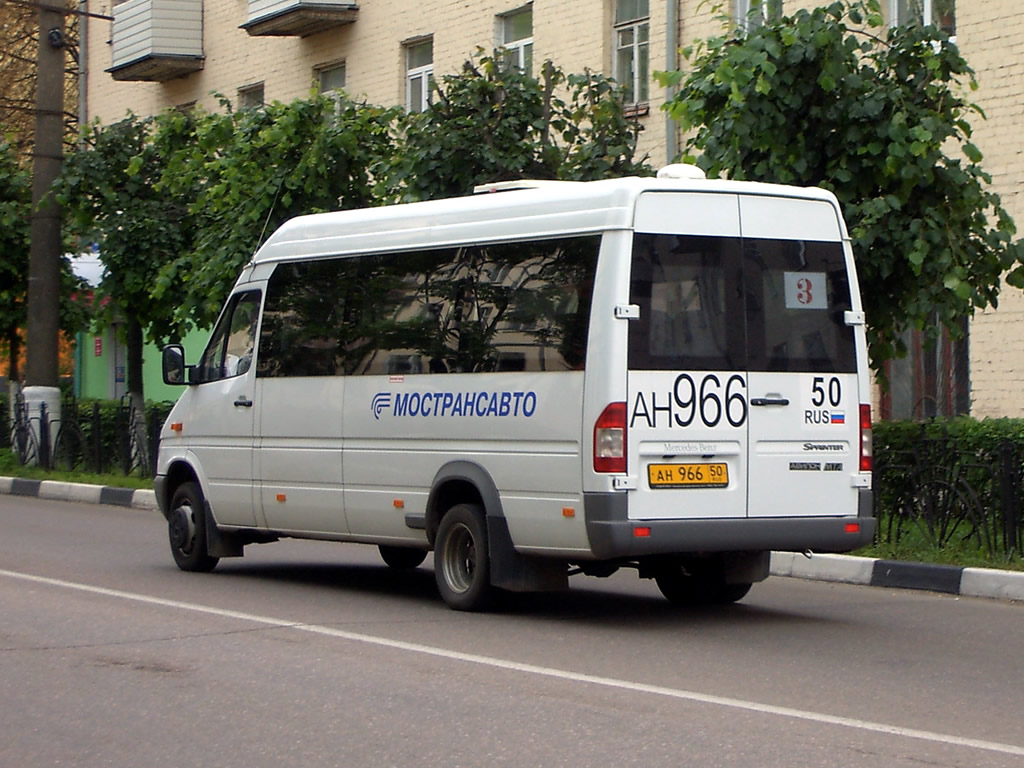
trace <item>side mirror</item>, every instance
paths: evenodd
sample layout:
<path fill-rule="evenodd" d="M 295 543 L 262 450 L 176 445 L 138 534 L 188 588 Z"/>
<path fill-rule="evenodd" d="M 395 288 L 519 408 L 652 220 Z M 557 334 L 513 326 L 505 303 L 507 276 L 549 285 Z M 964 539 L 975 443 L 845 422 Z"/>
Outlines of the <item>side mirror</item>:
<path fill-rule="evenodd" d="M 162 351 L 162 373 L 164 383 L 170 385 L 183 385 L 187 383 L 185 375 L 186 371 L 184 347 L 179 344 L 171 344 L 164 347 Z"/>

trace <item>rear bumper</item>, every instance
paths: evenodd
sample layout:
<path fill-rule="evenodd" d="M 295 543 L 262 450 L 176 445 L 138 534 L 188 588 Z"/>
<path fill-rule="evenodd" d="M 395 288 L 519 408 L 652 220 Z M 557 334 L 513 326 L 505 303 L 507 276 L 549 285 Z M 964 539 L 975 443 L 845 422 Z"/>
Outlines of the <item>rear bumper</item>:
<path fill-rule="evenodd" d="M 626 494 L 585 494 L 586 524 L 591 550 L 597 559 L 631 558 L 649 555 L 684 553 L 771 550 L 780 551 L 811 551 L 823 553 L 849 552 L 872 542 L 877 521 L 871 515 L 871 490 L 861 490 L 859 514 L 839 517 L 804 517 L 661 520 L 628 520 Z M 649 535 L 636 536 L 635 528 L 649 529 Z"/>

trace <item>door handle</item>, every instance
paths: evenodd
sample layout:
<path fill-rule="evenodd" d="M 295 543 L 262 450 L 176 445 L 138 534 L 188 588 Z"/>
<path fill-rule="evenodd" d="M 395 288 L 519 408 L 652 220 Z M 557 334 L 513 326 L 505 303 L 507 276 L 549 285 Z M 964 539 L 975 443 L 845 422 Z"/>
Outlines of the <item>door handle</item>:
<path fill-rule="evenodd" d="M 786 398 L 752 398 L 749 403 L 753 406 L 786 406 L 790 404 L 790 400 Z"/>
<path fill-rule="evenodd" d="M 234 401 L 234 406 L 252 407 L 253 402 L 243 395 Z"/>

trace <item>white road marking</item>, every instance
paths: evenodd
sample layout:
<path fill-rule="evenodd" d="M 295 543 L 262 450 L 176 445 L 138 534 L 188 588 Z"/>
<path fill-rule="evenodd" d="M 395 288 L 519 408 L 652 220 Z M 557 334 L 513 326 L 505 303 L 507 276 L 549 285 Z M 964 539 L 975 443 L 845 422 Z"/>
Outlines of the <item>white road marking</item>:
<path fill-rule="evenodd" d="M 74 582 L 0 569 L 0 575 L 14 579 L 147 604 L 230 618 L 283 629 L 288 629 L 320 635 L 516 672 L 699 703 L 841 727 L 1017 756 L 1024 756 L 1024 746 L 988 741 L 799 709 L 779 706 L 679 689 L 575 672 L 381 637 L 313 624 L 296 623 L 281 619 Z"/>

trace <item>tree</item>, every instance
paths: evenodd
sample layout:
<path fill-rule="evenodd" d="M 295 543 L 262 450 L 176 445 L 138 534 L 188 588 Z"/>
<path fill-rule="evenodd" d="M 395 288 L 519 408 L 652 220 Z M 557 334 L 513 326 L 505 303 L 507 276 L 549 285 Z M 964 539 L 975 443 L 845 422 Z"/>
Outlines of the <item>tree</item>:
<path fill-rule="evenodd" d="M 28 3 L 5 2 L 0 0 L 0 126 L 20 156 L 29 156 L 33 142 L 33 133 L 39 20 L 37 8 Z M 64 77 L 65 105 L 77 105 L 78 81 L 78 25 L 68 24 L 66 31 L 66 44 L 70 52 Z M 64 118 L 66 147 L 70 149 L 76 140 L 78 131 L 76 110 L 65 110 Z M 52 0 L 47 5 L 72 10 L 79 4 L 71 0 Z"/>
<path fill-rule="evenodd" d="M 0 345 L 5 346 L 8 358 L 8 377 L 11 382 L 20 381 L 22 371 L 19 367 L 22 349 L 21 331 L 25 328 L 27 319 L 27 295 L 29 264 L 29 227 L 31 207 L 31 177 L 16 149 L 12 144 L 0 140 Z M 81 329 L 87 324 L 88 311 L 85 300 L 86 287 L 72 272 L 69 262 L 65 258 L 61 265 L 61 295 L 59 325 L 64 332 L 71 333 Z"/>
<path fill-rule="evenodd" d="M 549 61 L 544 63 L 540 80 L 502 62 L 501 57 L 478 56 L 477 63 L 467 62 L 460 74 L 443 76 L 430 106 L 424 112 L 408 114 L 400 121 L 400 146 L 389 172 L 389 192 L 394 199 L 411 201 L 469 194 L 475 184 L 528 178 L 581 180 L 637 174 L 650 174 L 650 169 L 635 157 L 640 124 L 625 117 L 618 87 L 598 73 L 566 76 Z M 559 95 L 568 87 L 568 103 Z"/>
<path fill-rule="evenodd" d="M 740 35 L 713 37 L 684 52 L 693 69 L 659 74 L 662 84 L 680 86 L 666 109 L 691 134 L 685 149 L 709 175 L 826 187 L 837 195 L 850 228 L 871 335 L 870 346 L 873 366 L 906 352 L 898 334 L 913 327 L 933 339 L 945 326 L 954 337 L 963 333 L 958 321 L 979 309 L 996 305 L 1003 275 L 1012 286 L 1024 286 L 1024 246 L 1016 239 L 1013 221 L 989 187 L 992 178 L 980 166 L 982 154 L 971 141 L 970 116 L 984 117 L 979 108 L 966 100 L 965 89 L 976 89 L 973 71 L 945 34 L 931 26 L 894 27 L 884 33 L 878 0 L 868 0 L 803 10 Z"/>
<path fill-rule="evenodd" d="M 177 257 L 188 241 L 184 207 L 154 190 L 166 162 L 150 139 L 152 120 L 130 117 L 106 127 L 95 124 L 85 131 L 81 148 L 67 157 L 57 186 L 58 198 L 66 213 L 66 227 L 79 243 L 98 243 L 104 268 L 103 279 L 97 291 L 94 322 L 99 327 L 108 327 L 115 320 L 123 320 L 127 357 L 127 389 L 140 413 L 144 402 L 142 358 L 145 335 L 158 344 L 176 330 L 170 321 L 174 307 L 154 300 L 151 290 L 162 266 Z"/>
<path fill-rule="evenodd" d="M 16 382 L 19 378 L 18 364 L 21 344 L 20 329 L 24 327 L 26 316 L 25 303 L 28 273 L 28 252 L 29 214 L 31 199 L 30 178 L 28 172 L 21 167 L 13 147 L 5 142 L 0 142 L 0 342 L 5 343 L 9 358 L 9 379 Z"/>
<path fill-rule="evenodd" d="M 382 159 L 392 156 L 391 126 L 398 112 L 316 94 L 310 98 L 237 111 L 218 113 L 196 112 L 189 116 L 170 111 L 159 118 L 153 141 L 169 161 L 156 189 L 170 199 L 187 200 L 193 240 L 175 258 L 161 268 L 151 291 L 154 298 L 164 302 L 172 293 L 176 300 L 175 321 L 208 328 L 213 323 L 240 270 L 265 238 L 287 219 L 303 213 L 369 206 L 378 201 L 374 193 L 375 170 Z"/>

